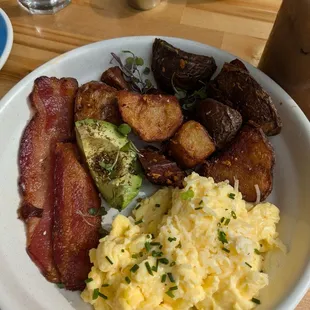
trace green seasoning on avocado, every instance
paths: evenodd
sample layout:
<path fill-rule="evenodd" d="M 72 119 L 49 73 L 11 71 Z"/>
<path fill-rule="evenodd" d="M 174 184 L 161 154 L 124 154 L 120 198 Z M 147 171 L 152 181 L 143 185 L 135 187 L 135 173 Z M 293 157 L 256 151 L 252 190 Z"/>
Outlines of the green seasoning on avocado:
<path fill-rule="evenodd" d="M 125 124 L 120 128 L 108 122 L 99 120 L 88 119 L 76 122 L 76 132 L 78 145 L 85 157 L 91 174 L 100 192 L 105 200 L 109 203 L 111 207 L 119 209 L 124 209 L 138 193 L 142 183 L 142 178 L 139 173 L 139 169 L 136 152 L 130 148 L 124 148 L 124 146 L 130 144 L 126 134 L 129 132 L 130 127 Z"/>

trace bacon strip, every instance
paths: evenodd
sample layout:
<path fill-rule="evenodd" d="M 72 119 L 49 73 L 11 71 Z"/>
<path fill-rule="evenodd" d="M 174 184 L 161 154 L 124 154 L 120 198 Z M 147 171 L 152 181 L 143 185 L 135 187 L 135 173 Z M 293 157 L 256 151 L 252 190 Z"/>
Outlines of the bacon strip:
<path fill-rule="evenodd" d="M 24 132 L 21 141 L 19 157 L 20 177 L 19 181 L 22 198 L 20 213 L 22 218 L 26 222 L 27 236 L 27 251 L 30 257 L 40 269 L 44 276 L 51 282 L 59 282 L 59 275 L 54 263 L 52 253 L 52 232 L 54 197 L 54 181 L 55 147 L 57 142 L 71 140 L 74 138 L 73 131 L 73 122 L 74 100 L 78 85 L 77 80 L 70 78 L 63 78 L 61 79 L 44 77 L 40 77 L 35 80 L 33 91 L 30 95 L 30 101 L 35 113 Z M 39 213 L 38 209 L 44 210 Z"/>
<path fill-rule="evenodd" d="M 85 281 L 91 268 L 91 264 L 89 258 L 89 250 L 96 247 L 99 242 L 99 230 L 101 226 L 101 216 L 89 215 L 89 209 L 93 209 L 97 215 L 101 205 L 101 201 L 91 178 L 79 161 L 78 154 L 75 146 L 70 143 L 59 143 L 56 147 L 55 186 L 55 206 L 54 217 L 53 238 L 54 260 L 57 266 L 60 276 L 61 283 L 64 283 L 66 289 L 73 290 L 82 290 L 85 286 Z"/>

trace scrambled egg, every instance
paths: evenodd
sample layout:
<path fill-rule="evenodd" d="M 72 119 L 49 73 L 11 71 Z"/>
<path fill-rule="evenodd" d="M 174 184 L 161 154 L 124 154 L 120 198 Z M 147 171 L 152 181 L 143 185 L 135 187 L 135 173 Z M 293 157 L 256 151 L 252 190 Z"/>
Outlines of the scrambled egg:
<path fill-rule="evenodd" d="M 248 211 L 240 193 L 226 182 L 214 183 L 213 179 L 202 177 L 193 172 L 185 181 L 186 187 L 182 189 L 163 188 L 139 204 L 133 212 L 135 219 L 118 215 L 113 222 L 111 233 L 102 239 L 97 249 L 91 249 L 90 256 L 93 266 L 88 278 L 86 287 L 82 294 L 82 298 L 97 310 L 166 310 L 179 309 L 252 309 L 259 303 L 258 292 L 268 284 L 268 275 L 262 271 L 264 253 L 276 247 L 283 247 L 276 231 L 276 224 L 279 220 L 279 209 L 270 203 L 260 203 Z"/>

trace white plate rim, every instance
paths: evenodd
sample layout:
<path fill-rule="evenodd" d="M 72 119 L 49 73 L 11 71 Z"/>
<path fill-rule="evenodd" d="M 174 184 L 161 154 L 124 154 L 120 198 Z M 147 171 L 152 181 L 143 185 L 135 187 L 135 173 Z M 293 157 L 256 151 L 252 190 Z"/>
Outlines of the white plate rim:
<path fill-rule="evenodd" d="M 125 44 L 126 41 L 139 40 L 142 38 L 148 40 L 153 40 L 156 38 L 161 38 L 168 41 L 171 39 L 175 41 L 183 41 L 213 50 L 222 52 L 231 57 L 240 58 L 221 49 L 206 44 L 191 40 L 176 37 L 158 36 L 128 36 L 126 37 L 122 37 L 105 40 L 93 43 L 71 50 L 52 59 L 39 67 L 26 76 L 20 81 L 1 99 L 0 114 L 9 105 L 11 100 L 17 95 L 19 90 L 26 86 L 30 82 L 43 73 L 48 67 L 52 66 L 54 62 L 64 61 L 69 57 L 73 56 L 77 57 L 79 53 L 83 53 L 87 50 L 96 48 L 102 44 L 107 44 L 122 40 Z M 294 289 L 282 300 L 280 304 L 275 310 L 281 310 L 294 309 L 298 304 L 310 288 L 310 258 L 306 265 L 305 272 L 296 283 Z M 278 92 L 285 94 L 290 100 L 289 105 L 296 108 L 294 111 L 295 117 L 308 132 L 310 138 L 310 123 L 305 115 L 293 99 L 275 82 L 269 77 L 258 69 L 247 62 L 242 60 L 247 66 L 255 70 L 260 77 L 272 84 L 273 88 Z M 0 292 L 0 306 L 5 310 L 11 310 L 8 304 L 2 306 L 1 299 L 1 290 Z"/>
<path fill-rule="evenodd" d="M 0 71 L 7 60 L 11 51 L 13 43 L 13 28 L 11 22 L 9 18 L 3 9 L 0 8 L 0 15 L 3 17 L 6 24 L 7 30 L 7 41 L 3 52 L 0 59 Z"/>

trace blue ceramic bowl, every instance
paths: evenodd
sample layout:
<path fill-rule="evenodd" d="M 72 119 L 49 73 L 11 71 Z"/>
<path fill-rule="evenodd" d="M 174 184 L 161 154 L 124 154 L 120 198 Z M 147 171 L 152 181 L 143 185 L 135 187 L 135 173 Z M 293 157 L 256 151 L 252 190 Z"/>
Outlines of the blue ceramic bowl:
<path fill-rule="evenodd" d="M 13 31 L 11 23 L 8 17 L 5 12 L 1 9 L 0 10 L 0 70 L 8 58 L 8 57 L 12 47 L 13 39 Z"/>

